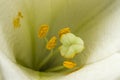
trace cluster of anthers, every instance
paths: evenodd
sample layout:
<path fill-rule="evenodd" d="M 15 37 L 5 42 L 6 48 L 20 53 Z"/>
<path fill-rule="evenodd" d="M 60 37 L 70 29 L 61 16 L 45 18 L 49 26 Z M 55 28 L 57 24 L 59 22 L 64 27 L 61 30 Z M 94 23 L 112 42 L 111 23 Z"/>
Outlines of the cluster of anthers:
<path fill-rule="evenodd" d="M 84 49 L 84 45 L 83 40 L 78 37 L 77 37 L 73 34 L 71 32 L 69 27 L 64 27 L 66 28 L 61 29 L 58 33 L 60 41 L 62 44 L 59 48 L 61 56 L 66 59 L 63 63 L 63 64 L 62 66 L 58 66 L 47 70 L 45 71 L 55 71 L 60 69 L 65 68 L 71 69 L 77 66 L 77 64 L 71 60 L 75 57 L 75 55 L 79 53 Z M 39 38 L 43 38 L 47 41 L 46 48 L 49 50 L 51 50 L 51 52 L 46 59 L 43 60 L 43 61 L 39 66 L 40 69 L 44 64 L 45 66 L 45 64 L 51 57 L 52 55 L 53 57 L 53 48 L 55 48 L 56 44 L 57 38 L 58 37 L 54 36 L 49 40 L 46 38 L 47 32 L 48 34 L 49 26 L 47 25 L 41 25 L 39 31 L 38 36 Z"/>
<path fill-rule="evenodd" d="M 60 41 L 62 45 L 58 48 L 60 52 L 61 56 L 61 57 L 65 58 L 65 61 L 63 61 L 63 64 L 59 66 L 48 69 L 45 71 L 57 71 L 65 68 L 70 69 L 74 68 L 78 65 L 76 63 L 71 60 L 77 55 L 75 54 L 81 53 L 84 48 L 84 44 L 83 40 L 79 37 L 76 36 L 72 33 L 71 32 L 69 27 L 66 27 L 62 29 L 58 32 L 59 37 L 58 38 L 55 36 L 51 37 L 48 41 L 47 36 L 47 34 L 49 30 L 49 26 L 45 24 L 43 25 L 41 25 L 38 33 L 38 37 L 41 39 L 45 39 L 46 43 L 46 49 L 50 51 L 50 52 L 42 62 L 37 66 L 39 70 L 49 61 L 54 54 L 53 51 L 57 44 L 57 39 L 60 39 Z M 23 17 L 21 13 L 19 12 L 17 16 L 14 20 L 13 23 L 15 28 L 19 27 L 20 25 L 20 20 L 19 22 L 20 18 L 22 18 Z"/>

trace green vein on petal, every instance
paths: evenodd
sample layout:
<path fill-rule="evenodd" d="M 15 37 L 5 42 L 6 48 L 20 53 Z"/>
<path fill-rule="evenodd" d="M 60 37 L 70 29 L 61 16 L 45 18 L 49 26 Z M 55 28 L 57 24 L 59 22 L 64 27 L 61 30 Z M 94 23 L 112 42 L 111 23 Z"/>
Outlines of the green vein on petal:
<path fill-rule="evenodd" d="M 95 61 L 103 59 L 112 55 L 113 53 L 118 51 L 119 50 L 119 46 L 120 42 L 119 43 L 120 38 L 118 37 L 120 37 L 119 33 L 120 35 L 119 29 L 120 31 L 119 21 L 120 17 L 119 19 L 119 5 L 120 3 L 116 1 L 117 2 L 114 2 L 107 8 L 101 13 L 93 19 L 90 21 L 85 25 L 84 24 L 84 28 L 80 29 L 79 33 L 77 34 L 80 35 L 82 37 L 86 44 L 86 46 L 87 50 L 83 51 L 85 52 L 83 53 L 90 54 L 90 56 L 88 62 L 89 63 L 95 62 Z M 79 56 L 78 57 L 79 59 Z"/>

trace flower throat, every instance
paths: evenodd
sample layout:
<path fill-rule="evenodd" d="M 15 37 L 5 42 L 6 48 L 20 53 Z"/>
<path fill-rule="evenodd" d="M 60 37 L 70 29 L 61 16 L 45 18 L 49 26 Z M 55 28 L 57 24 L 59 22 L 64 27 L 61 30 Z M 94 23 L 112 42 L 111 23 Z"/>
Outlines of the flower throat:
<path fill-rule="evenodd" d="M 40 26 L 40 27 L 38 31 L 38 37 L 40 40 L 44 39 L 46 47 L 45 48 L 51 53 L 48 53 L 44 59 L 39 64 L 35 65 L 35 70 L 47 72 L 54 72 L 66 69 L 70 70 L 71 69 L 75 69 L 73 70 L 79 69 L 79 67 L 73 59 L 74 59 L 76 55 L 82 52 L 84 48 L 84 44 L 83 40 L 79 37 L 74 35 L 71 31 L 69 27 L 62 28 L 62 29 L 58 31 L 58 36 L 53 36 L 49 39 L 47 38 L 47 34 L 49 30 L 50 26 L 49 28 L 49 25 L 45 24 L 41 25 Z M 58 49 L 56 50 L 60 52 L 59 53 L 61 56 L 59 57 L 64 58 L 64 60 L 61 64 L 61 65 L 50 68 L 48 66 L 46 69 L 42 69 L 44 68 L 46 64 L 49 64 L 49 62 L 53 57 L 54 56 L 58 53 L 56 53 L 55 49 Z M 23 17 L 22 13 L 20 12 L 19 11 L 17 15 L 14 19 L 13 22 L 13 26 L 15 29 L 20 28 L 21 25 L 20 22 Z M 56 46 L 58 42 L 62 45 L 58 47 L 56 47 Z"/>

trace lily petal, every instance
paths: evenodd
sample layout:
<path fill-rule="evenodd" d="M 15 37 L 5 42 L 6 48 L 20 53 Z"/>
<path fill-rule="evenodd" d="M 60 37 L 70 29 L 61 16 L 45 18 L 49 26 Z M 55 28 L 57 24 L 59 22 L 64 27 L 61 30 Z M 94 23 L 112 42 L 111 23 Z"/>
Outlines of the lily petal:
<path fill-rule="evenodd" d="M 39 79 L 44 80 L 54 80 L 59 79 L 57 77 L 61 75 L 59 73 L 58 75 L 55 73 L 47 73 L 39 72 L 28 69 L 24 67 L 22 67 L 15 63 L 10 60 L 4 53 L 0 52 L 0 80 L 41 80 Z"/>
<path fill-rule="evenodd" d="M 57 80 L 119 80 L 120 78 L 120 71 L 119 69 L 120 65 L 120 61 L 119 63 L 120 59 L 120 54 L 118 53 L 113 53 L 115 54 L 110 57 L 104 60 L 100 61 L 96 63 L 90 64 L 85 66 L 81 69 L 77 71 L 76 72 L 66 76 L 60 79 Z"/>
<path fill-rule="evenodd" d="M 28 25 L 27 25 L 25 20 L 23 18 L 23 21 L 21 23 L 21 27 L 18 29 L 14 29 L 13 25 L 12 23 L 15 16 L 17 15 L 18 11 L 19 11 L 23 10 L 21 8 L 20 2 L 19 0 L 13 1 L 9 0 L 7 1 L 1 0 L 0 3 L 0 15 L 1 13 L 0 20 L 0 42 L 1 46 L 0 47 L 0 51 L 4 52 L 2 53 L 6 53 L 6 54 L 11 60 L 16 61 L 16 59 L 24 65 L 25 64 L 27 64 L 30 68 L 32 64 L 31 62 L 32 60 L 32 50 L 31 52 L 32 48 L 31 39 Z M 24 62 L 21 60 L 24 59 Z M 24 10 L 23 13 L 24 15 Z"/>
<path fill-rule="evenodd" d="M 120 1 L 118 0 L 116 0 L 112 5 L 107 8 L 101 13 L 85 25 L 79 32 L 79 33 L 83 39 L 86 44 L 86 49 L 83 54 L 85 53 L 86 55 L 90 55 L 87 63 L 91 63 L 96 61 L 101 60 L 105 58 L 110 56 L 116 52 L 120 50 L 120 23 L 119 24 L 120 18 L 120 7 L 119 9 Z M 79 56 L 78 57 L 79 59 Z"/>
<path fill-rule="evenodd" d="M 49 0 L 41 2 L 37 0 L 33 2 L 27 1 L 26 0 L 23 4 L 25 3 L 26 4 L 26 8 L 24 5 L 25 8 L 24 11 L 27 10 L 28 14 L 30 13 L 32 14 L 26 16 L 30 21 L 31 24 L 31 20 L 35 19 L 36 20 L 32 23 L 36 22 L 35 23 L 32 27 L 35 26 L 34 32 L 37 32 L 37 27 L 35 27 L 41 25 L 39 24 L 47 23 L 51 25 L 53 27 L 51 31 L 53 32 L 49 35 L 53 35 L 53 33 L 58 31 L 58 29 L 62 27 L 59 26 L 77 26 L 82 30 L 77 29 L 77 27 L 72 28 L 75 30 L 77 30 L 75 29 L 79 30 L 79 34 L 81 35 L 86 42 L 87 46 L 89 45 L 88 41 L 86 40 L 89 40 L 85 33 L 83 32 L 87 32 L 88 29 L 82 29 L 82 25 L 81 28 L 79 25 L 83 24 L 88 20 L 94 15 L 95 15 L 103 9 L 105 8 L 105 6 L 116 1 L 111 0 L 103 1 L 105 0 L 100 1 L 102 0 L 97 1 L 95 0 L 91 0 L 91 2 L 86 1 L 88 0 L 82 1 L 75 0 L 74 2 L 66 0 L 67 1 L 60 0 L 62 1 Z M 18 47 L 17 46 L 14 53 L 18 53 L 14 55 L 18 55 L 19 54 L 20 56 L 18 57 L 16 56 L 18 60 L 19 60 L 24 64 L 26 64 L 27 62 L 28 66 L 32 65 L 30 63 L 32 59 L 31 60 L 32 53 L 30 52 L 36 53 L 36 55 L 39 55 L 39 56 L 35 57 L 37 58 L 37 63 L 39 63 L 38 61 L 40 61 L 40 56 L 41 55 L 45 56 L 47 54 L 38 54 L 41 52 L 45 53 L 44 52 L 46 51 L 40 51 L 38 50 L 43 48 L 41 47 L 44 47 L 39 45 L 43 45 L 42 40 L 41 43 L 35 35 L 38 33 L 34 33 L 34 34 L 30 36 L 28 27 L 30 24 L 28 25 L 26 24 L 27 27 L 24 27 L 24 29 L 21 29 L 22 35 L 21 33 L 17 33 L 13 34 L 14 36 L 16 35 L 18 36 L 14 38 L 16 39 L 17 38 L 18 43 L 22 45 Z M 10 4 L 11 6 L 15 6 L 19 5 L 21 6 L 21 2 L 17 1 L 11 4 L 9 3 L 13 2 L 10 0 L 7 2 L 1 1 L 1 3 Z M 7 37 L 6 34 L 8 33 L 7 29 L 9 29 L 9 32 L 12 33 L 13 33 L 13 30 L 10 29 L 10 27 L 6 28 L 5 27 L 0 30 L 2 30 L 6 37 L 4 37 L 9 39 L 9 34 Z M 5 23 L 3 22 L 6 22 L 8 20 L 9 24 L 8 25 L 10 24 L 9 20 L 13 17 L 13 13 L 11 18 L 10 16 L 8 19 L 3 18 L 4 19 L 2 22 L 5 24 L 3 25 L 0 26 L 6 26 Z M 28 58 L 22 62 L 23 58 L 25 58 L 26 55 L 30 54 L 29 59 L 28 61 Z M 8 10 L 15 11 L 20 9 L 14 9 L 10 7 L 10 9 Z M 11 11 L 6 12 L 6 10 L 4 10 L 0 12 L 3 14 Z M 33 51 L 30 50 L 33 50 L 33 47 L 30 46 L 33 46 L 37 49 Z M 25 36 L 26 38 L 23 40 L 21 40 L 21 38 Z M 1 5 L 2 8 L 6 6 L 7 5 Z M 31 37 L 35 38 L 32 42 Z M 42 3 L 44 5 L 37 6 Z M 34 7 L 31 10 L 30 6 Z M 94 39 L 92 36 L 94 35 L 92 33 L 91 36 Z M 101 29 L 103 29 L 102 27 L 99 32 L 101 32 Z M 24 42 L 26 45 L 26 46 L 24 45 L 23 47 Z M 91 29 L 95 30 L 93 27 Z M 99 43 L 97 41 L 96 39 L 96 43 Z M 83 26 L 86 28 L 89 28 L 87 27 Z M 20 55 L 20 52 L 21 53 L 23 54 Z M 93 45 L 94 44 L 89 44 L 91 45 Z M 44 8 L 44 9 L 41 8 L 45 7 Z M 79 8 L 79 9 L 77 8 L 78 6 Z M 17 7 L 20 8 L 19 6 Z M 36 15 L 35 17 L 33 16 Z M 19 2 L 20 4 L 18 4 Z M 89 11 L 89 15 L 88 13 Z M 99 24 L 101 24 L 100 22 Z M 98 28 L 97 26 L 96 28 Z M 91 33 L 89 30 L 89 32 Z M 89 53 L 91 53 L 90 51 Z M 86 6 L 87 5 L 89 6 Z M 55 14 L 57 15 L 54 15 Z M 51 21 L 53 22 L 50 22 Z M 59 27 L 56 27 L 57 26 Z M 84 37 L 85 36 L 87 37 Z M 7 42 L 8 44 L 8 41 Z M 32 43 L 33 42 L 35 43 Z M 24 52 L 21 52 L 22 51 Z"/>
<path fill-rule="evenodd" d="M 0 64 L 2 75 L 2 79 L 0 80 L 31 80 L 30 77 L 27 77 L 18 66 L 11 62 L 11 60 L 9 60 L 9 58 L 4 55 L 5 54 L 0 52 Z M 0 72 L 0 74 L 1 74 L 1 73 Z"/>

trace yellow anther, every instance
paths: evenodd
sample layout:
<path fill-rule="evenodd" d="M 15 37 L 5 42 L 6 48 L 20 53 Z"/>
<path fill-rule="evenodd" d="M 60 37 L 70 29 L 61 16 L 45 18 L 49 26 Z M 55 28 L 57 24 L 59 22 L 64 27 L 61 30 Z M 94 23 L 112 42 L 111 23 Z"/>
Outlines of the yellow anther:
<path fill-rule="evenodd" d="M 69 69 L 74 68 L 76 65 L 76 63 L 69 61 L 64 61 L 63 64 L 63 66 Z"/>
<path fill-rule="evenodd" d="M 20 27 L 20 18 L 18 17 L 16 17 L 13 21 L 14 28 L 16 28 Z"/>
<path fill-rule="evenodd" d="M 49 29 L 49 26 L 47 25 L 41 25 L 39 30 L 38 37 L 41 38 L 45 37 Z"/>
<path fill-rule="evenodd" d="M 18 16 L 21 18 L 23 18 L 23 16 L 21 12 L 18 12 Z"/>
<path fill-rule="evenodd" d="M 48 42 L 46 46 L 47 49 L 49 50 L 53 49 L 56 45 L 56 43 L 57 39 L 54 35 Z"/>
<path fill-rule="evenodd" d="M 59 34 L 59 36 L 60 38 L 63 34 L 70 33 L 70 28 L 68 27 L 61 29 L 58 34 Z"/>
<path fill-rule="evenodd" d="M 13 22 L 14 28 L 19 28 L 21 26 L 20 21 L 21 17 L 22 19 L 23 17 L 21 12 L 18 12 L 18 15 L 14 18 Z"/>

